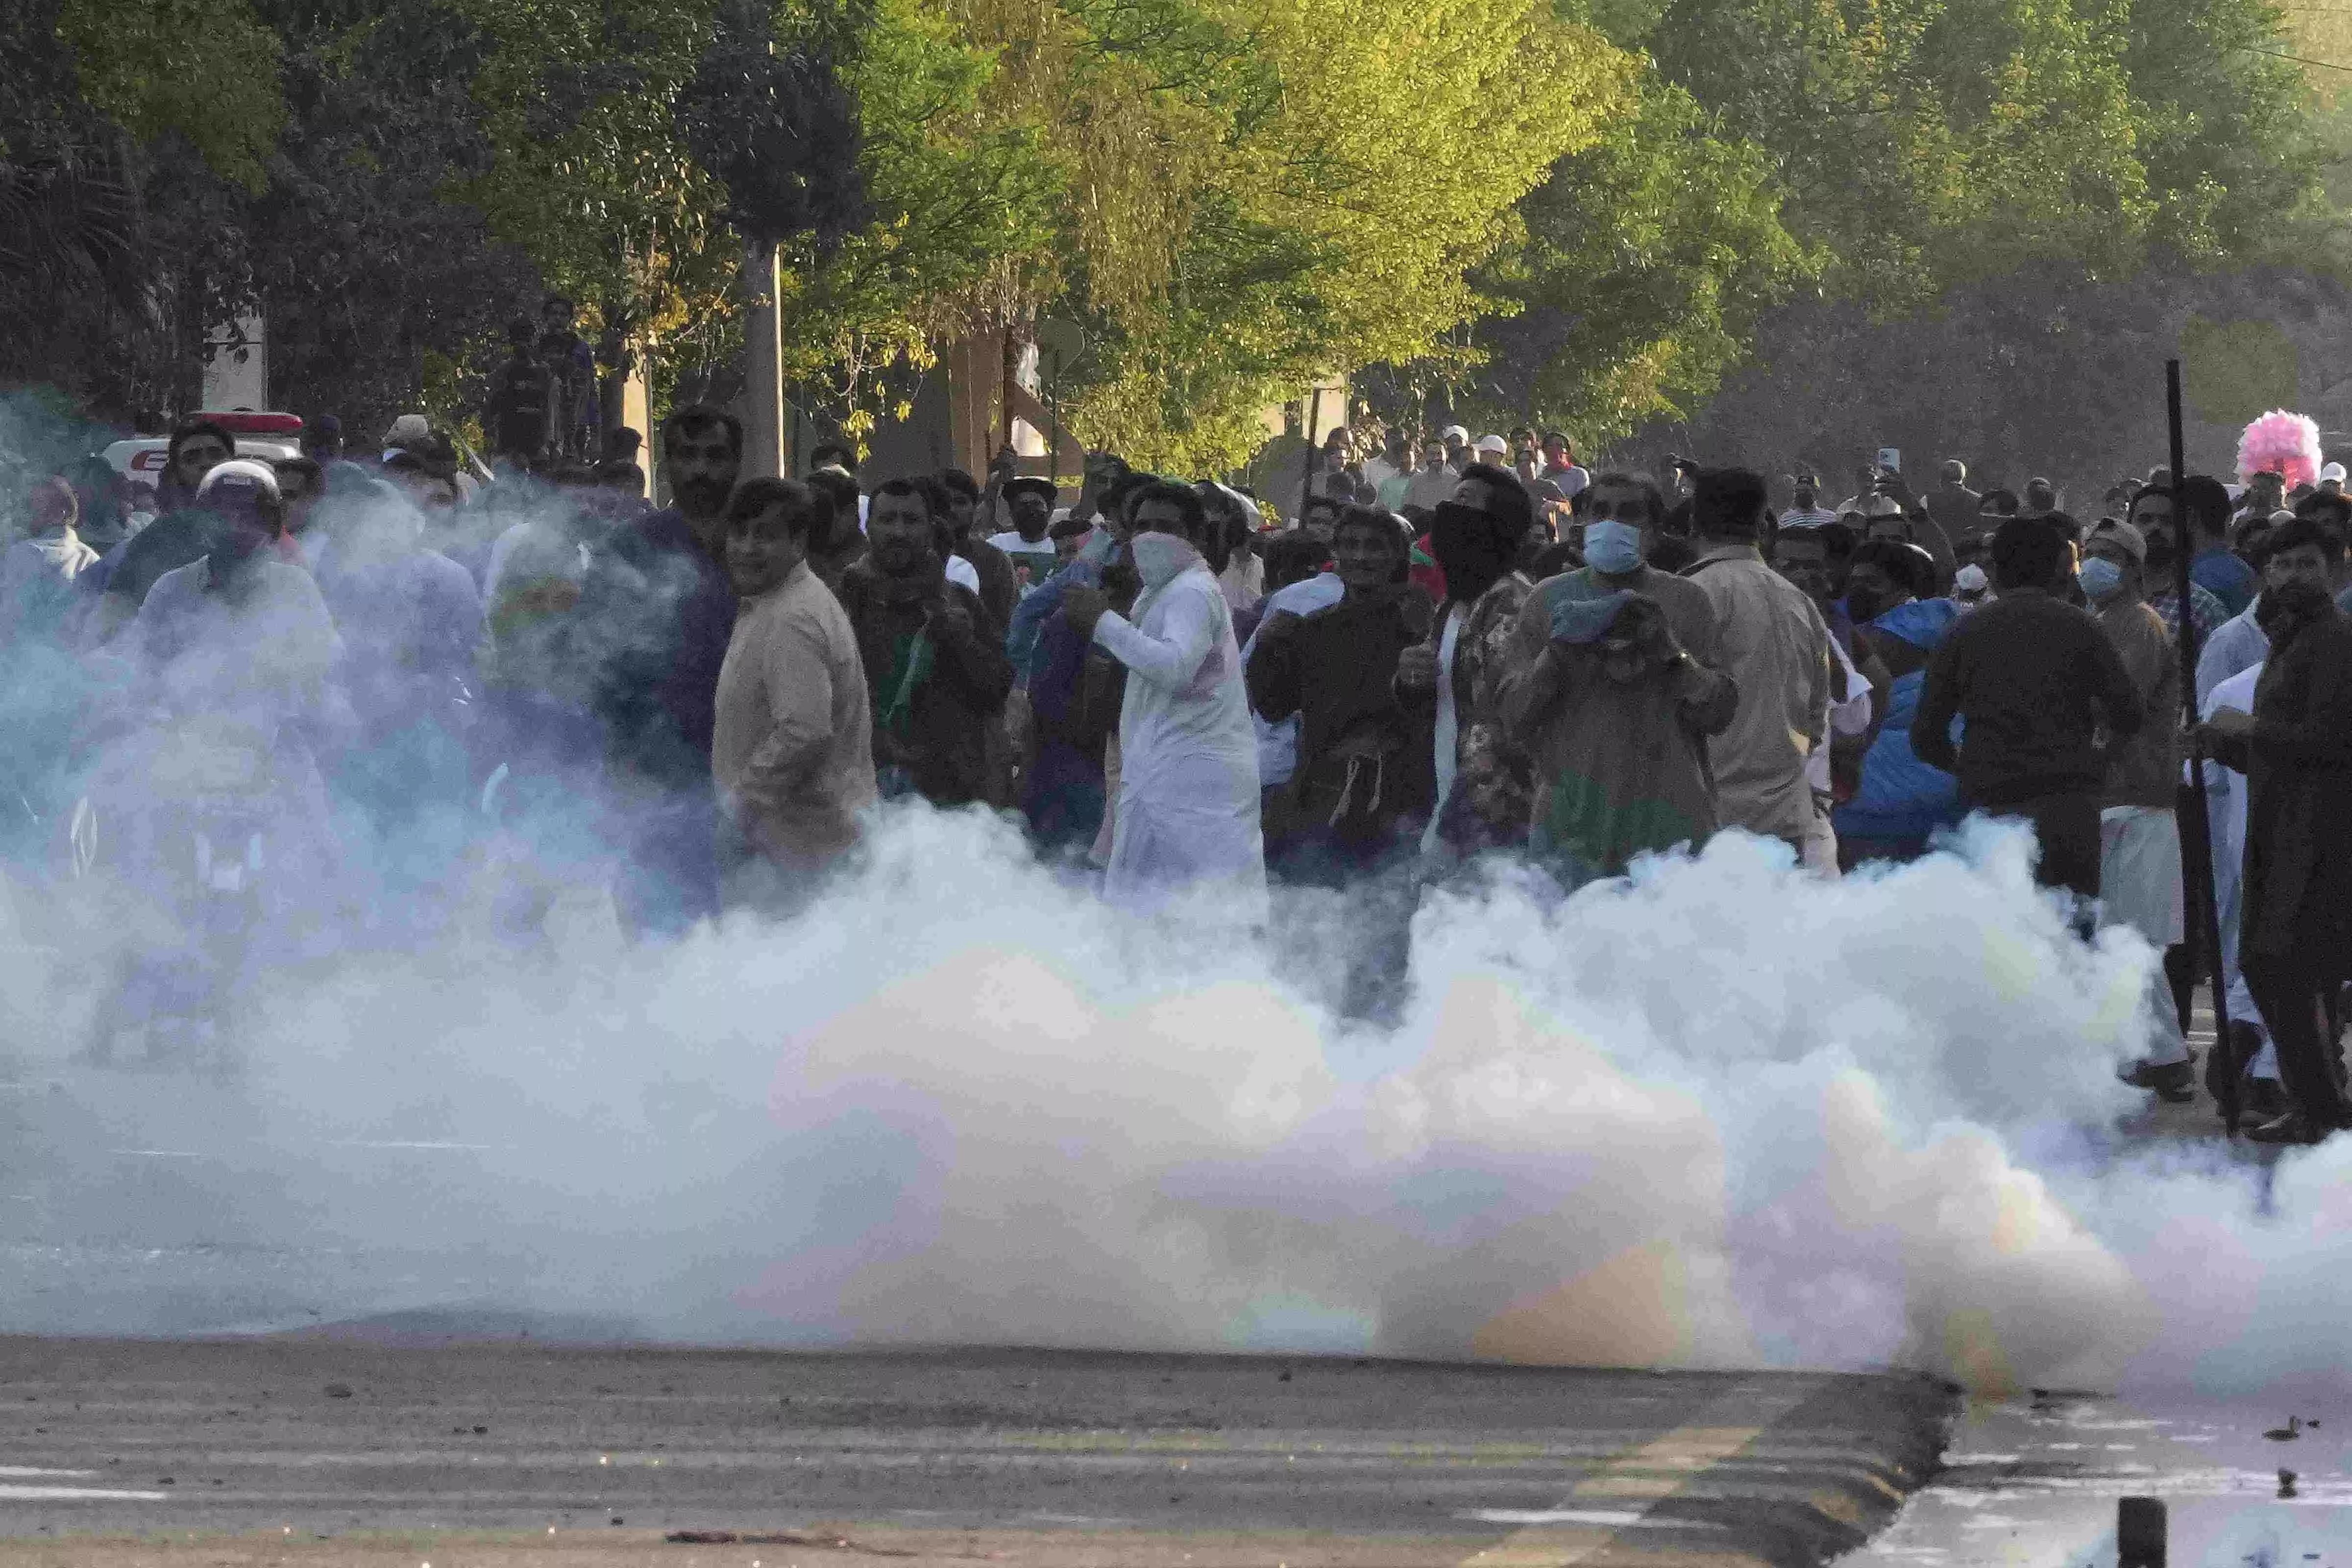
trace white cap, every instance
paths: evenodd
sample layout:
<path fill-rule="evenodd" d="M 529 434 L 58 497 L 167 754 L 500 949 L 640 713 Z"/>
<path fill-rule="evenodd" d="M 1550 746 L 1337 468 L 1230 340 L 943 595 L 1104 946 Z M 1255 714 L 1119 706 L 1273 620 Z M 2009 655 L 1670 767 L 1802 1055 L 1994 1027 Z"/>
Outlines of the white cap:
<path fill-rule="evenodd" d="M 1501 436 L 1491 433 L 1479 437 L 1475 444 L 1475 450 L 1483 453 L 1504 454 L 1509 449 L 1507 443 Z"/>
<path fill-rule="evenodd" d="M 2333 481 L 2342 484 L 2347 479 L 2347 468 L 2343 463 L 2331 461 L 2324 466 L 2319 472 L 2318 478 L 2321 482 Z"/>
<path fill-rule="evenodd" d="M 1441 434 L 1441 440 L 1446 442 L 1461 441 L 1465 444 L 1469 441 L 1470 436 L 1466 427 L 1459 425 L 1446 426 Z"/>

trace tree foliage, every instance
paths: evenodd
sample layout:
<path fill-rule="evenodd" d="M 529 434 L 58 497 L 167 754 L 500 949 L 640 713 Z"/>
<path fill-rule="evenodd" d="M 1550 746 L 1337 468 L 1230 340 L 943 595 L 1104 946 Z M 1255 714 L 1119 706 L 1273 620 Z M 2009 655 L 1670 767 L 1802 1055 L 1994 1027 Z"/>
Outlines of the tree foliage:
<path fill-rule="evenodd" d="M 1564 422 L 1596 440 L 1619 436 L 1638 421 L 1684 419 L 1752 348 L 1770 312 L 1835 312 L 1840 325 L 1933 313 L 1961 292 L 2010 276 L 2071 276 L 2088 285 L 2127 279 L 2154 259 L 2207 268 L 2313 252 L 2334 220 L 2315 180 L 2324 153 L 2279 12 L 2264 0 L 1560 0 L 1565 11 L 1648 56 L 1638 112 L 1610 124 L 1596 147 L 1565 160 L 1521 203 L 1530 244 L 1496 268 L 1499 287 L 1522 314 L 1479 324 L 1486 364 L 1457 378 L 1454 395 L 1475 408 Z M 1805 341 L 1798 331 L 1765 334 L 1769 342 Z"/>
<path fill-rule="evenodd" d="M 1486 274 L 1491 289 L 1519 310 L 1479 322 L 1475 341 L 1484 363 L 1463 389 L 1467 408 L 1501 426 L 1539 411 L 1548 423 L 1567 423 L 1588 441 L 1606 441 L 1653 419 L 1679 417 L 1716 389 L 1726 369 L 1743 357 L 1759 315 L 1820 271 L 1822 256 L 1801 246 L 1784 227 L 1766 153 L 1753 143 L 1711 134 L 1709 119 L 1687 92 L 1643 71 L 1634 87 L 1636 104 L 1590 147 L 1564 158 L 1519 205 L 1526 239 L 1505 252 Z"/>
<path fill-rule="evenodd" d="M 1007 121 L 1030 122 L 1070 193 L 1050 253 L 1025 258 L 1022 279 L 1037 308 L 1076 321 L 1089 345 L 1066 416 L 1080 434 L 1153 462 L 1199 468 L 1237 464 L 1264 438 L 1256 412 L 1325 371 L 1421 353 L 1486 303 L 1467 275 L 1514 232 L 1510 205 L 1559 155 L 1586 143 L 1622 87 L 1618 53 L 1591 31 L 1520 0 L 1342 0 L 1315 8 L 1201 0 L 958 0 L 958 19 L 1000 62 L 988 100 Z"/>
<path fill-rule="evenodd" d="M 55 34 L 75 60 L 82 100 L 142 142 L 178 132 L 214 171 L 257 192 L 288 114 L 277 81 L 282 42 L 247 0 L 62 0 L 56 9 Z"/>

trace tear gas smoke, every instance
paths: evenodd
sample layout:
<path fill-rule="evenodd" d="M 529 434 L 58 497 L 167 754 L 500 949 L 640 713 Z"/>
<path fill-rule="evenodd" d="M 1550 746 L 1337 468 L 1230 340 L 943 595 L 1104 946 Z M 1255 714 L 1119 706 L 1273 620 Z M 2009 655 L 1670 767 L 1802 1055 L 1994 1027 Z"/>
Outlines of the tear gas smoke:
<path fill-rule="evenodd" d="M 152 1332 L 304 1322 L 306 1313 L 458 1301 L 599 1320 L 627 1334 L 756 1342 L 987 1342 L 1195 1349 L 1255 1348 L 1664 1365 L 1924 1365 L 1988 1386 L 2332 1373 L 2348 1211 L 2330 1150 L 2290 1160 L 2274 1217 L 2257 1217 L 2247 1177 L 2187 1153 L 2119 1159 L 2091 1131 L 2133 1103 L 2110 1072 L 2141 1043 L 2134 1008 L 2149 953 L 2123 932 L 2084 947 L 2032 889 L 2021 836 L 1979 826 L 1951 854 L 1836 886 L 1790 874 L 1774 848 L 1738 837 L 1560 902 L 1510 879 L 1428 900 L 1415 931 L 1415 1000 L 1393 1032 L 1351 1029 L 1288 980 L 1287 947 L 1201 923 L 1137 925 L 1073 893 L 997 822 L 914 808 L 895 813 L 857 877 L 792 924 L 731 921 L 667 947 L 631 947 L 591 909 L 541 951 L 520 953 L 457 923 L 431 949 L 269 975 L 227 1079 L 75 1072 L 40 1045 L 37 1021 L 73 1016 L 72 977 L 12 960 L 5 997 L 11 1037 L 72 1107 L 31 1179 L 142 1206 L 116 1229 L 204 1239 L 228 1258 L 342 1259 L 354 1275 L 120 1305 Z M 17 886 L 8 906 L 12 953 L 60 922 Z M 110 1177 L 100 1148 L 198 1154 Z M 62 1308 L 19 1289 L 12 1329 Z"/>
<path fill-rule="evenodd" d="M 1150 924 L 1104 909 L 986 813 L 892 807 L 855 872 L 790 923 L 736 917 L 662 945 L 625 942 L 590 862 L 566 862 L 561 792 L 502 840 L 446 811 L 417 810 L 363 845 L 367 939 L 325 959 L 279 952 L 247 984 L 227 1071 L 98 1068 L 78 1059 L 122 963 L 164 934 L 105 884 L 16 866 L 0 885 L 0 1331 L 180 1333 L 286 1327 L 423 1306 L 507 1310 L 591 1333 L 760 1343 L 971 1342 L 1193 1350 L 1257 1349 L 1679 1366 L 1923 1366 L 1987 1387 L 2186 1383 L 2249 1393 L 2281 1375 L 2337 1376 L 2352 1252 L 2346 1141 L 2285 1157 L 2269 1196 L 2217 1146 L 2134 1148 L 2112 1131 L 2140 1099 L 2112 1070 L 2142 1049 L 2146 945 L 2121 930 L 2084 945 L 2032 886 L 2024 836 L 1979 823 L 1928 859 L 1831 885 L 1792 872 L 1782 849 L 1736 835 L 1566 899 L 1522 873 L 1430 892 L 1415 918 L 1410 996 L 1393 1027 L 1350 1022 L 1336 1004 L 1358 914 L 1347 894 L 1284 892 L 1263 938 L 1196 908 Z M 545 915 L 521 942 L 509 919 L 520 863 Z M 454 864 L 475 892 L 417 914 Z M 569 521 L 545 518 L 551 562 L 576 552 Z"/>

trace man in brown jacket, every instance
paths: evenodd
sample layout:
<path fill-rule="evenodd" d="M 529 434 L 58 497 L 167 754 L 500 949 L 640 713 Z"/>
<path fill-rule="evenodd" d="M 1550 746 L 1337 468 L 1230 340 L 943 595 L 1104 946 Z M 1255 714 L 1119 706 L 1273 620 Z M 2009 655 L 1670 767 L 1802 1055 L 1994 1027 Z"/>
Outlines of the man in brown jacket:
<path fill-rule="evenodd" d="M 2095 527 L 2085 542 L 2080 581 L 2094 614 L 2115 647 L 2146 714 L 2138 732 L 2113 747 L 2100 803 L 2102 922 L 2132 927 L 2160 953 L 2183 940 L 2181 854 L 2174 807 L 2180 770 L 2181 700 L 2178 655 L 2162 618 L 2147 602 L 2145 580 L 2147 547 L 2143 534 L 2128 523 L 2109 521 Z M 2149 1054 L 2126 1070 L 2126 1080 L 2179 1102 L 2193 1098 L 2189 1056 L 2165 975 L 2160 969 L 2152 975 L 2147 1011 L 2153 1015 Z"/>
<path fill-rule="evenodd" d="M 759 478 L 741 486 L 728 511 L 727 563 L 740 605 L 717 686 L 713 768 L 720 803 L 720 863 L 724 902 L 781 913 L 806 902 L 825 868 L 858 841 L 860 813 L 876 798 L 869 696 L 863 661 L 846 614 L 805 560 L 812 533 L 830 511 L 829 501 L 797 481 Z"/>

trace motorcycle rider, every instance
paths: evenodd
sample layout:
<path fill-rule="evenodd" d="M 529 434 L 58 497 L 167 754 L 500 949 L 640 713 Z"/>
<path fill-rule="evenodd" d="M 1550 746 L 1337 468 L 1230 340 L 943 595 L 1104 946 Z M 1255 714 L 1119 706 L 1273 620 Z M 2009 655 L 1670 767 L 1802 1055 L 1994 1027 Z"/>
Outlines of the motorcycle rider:
<path fill-rule="evenodd" d="M 173 870 L 186 859 L 177 831 L 193 821 L 202 862 L 243 858 L 252 871 L 268 870 L 257 910 L 264 938 L 254 945 L 281 955 L 324 952 L 336 942 L 341 859 L 317 757 L 341 750 L 352 725 L 332 677 L 342 643 L 310 574 L 278 556 L 285 510 L 273 472 L 262 462 L 233 458 L 205 475 L 194 502 L 213 522 L 205 555 L 158 578 L 117 647 L 128 668 L 117 710 L 130 729 L 90 791 L 101 817 L 112 817 L 121 869 L 168 908 L 185 900 Z M 204 826 L 217 819 L 231 825 L 218 833 Z"/>

